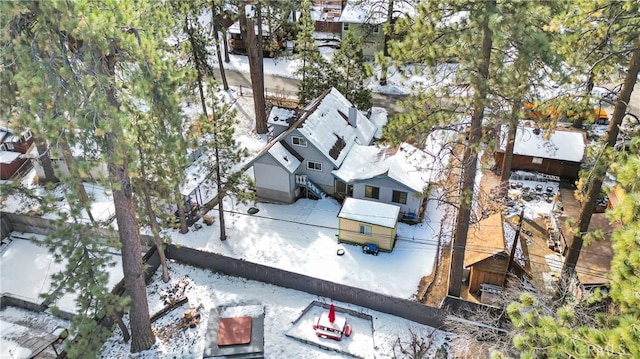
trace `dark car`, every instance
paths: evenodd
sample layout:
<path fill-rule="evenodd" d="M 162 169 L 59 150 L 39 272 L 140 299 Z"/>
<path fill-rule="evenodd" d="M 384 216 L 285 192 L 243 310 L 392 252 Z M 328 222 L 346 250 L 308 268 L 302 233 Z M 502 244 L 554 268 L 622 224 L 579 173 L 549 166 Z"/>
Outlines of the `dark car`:
<path fill-rule="evenodd" d="M 363 253 L 368 254 L 372 254 L 376 256 L 378 255 L 379 251 L 379 249 L 377 245 L 369 243 L 365 243 L 362 247 L 362 249 Z"/>

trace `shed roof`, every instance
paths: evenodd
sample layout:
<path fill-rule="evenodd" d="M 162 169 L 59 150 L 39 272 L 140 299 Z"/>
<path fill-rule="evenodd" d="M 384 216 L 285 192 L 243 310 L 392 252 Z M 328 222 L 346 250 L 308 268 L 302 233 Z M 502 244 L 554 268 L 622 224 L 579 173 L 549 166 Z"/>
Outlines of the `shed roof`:
<path fill-rule="evenodd" d="M 395 228 L 397 221 L 400 208 L 399 206 L 378 202 L 352 198 L 346 198 L 341 209 L 337 217 L 356 221 L 363 222 L 390 228 Z"/>
<path fill-rule="evenodd" d="M 549 140 L 545 139 L 545 130 L 541 130 L 539 135 L 534 134 L 534 128 L 524 126 L 517 129 L 513 153 L 517 155 L 521 155 L 535 157 L 557 160 L 562 160 L 576 162 L 582 162 L 584 155 L 586 146 L 584 133 L 575 131 L 554 130 L 549 136 Z M 506 126 L 503 126 L 503 130 L 501 131 L 500 150 L 505 152 L 507 132 Z"/>
<path fill-rule="evenodd" d="M 464 267 L 468 267 L 483 260 L 494 256 L 496 253 L 505 252 L 505 246 L 502 213 L 496 213 L 470 227 L 469 229 L 465 252 Z"/>

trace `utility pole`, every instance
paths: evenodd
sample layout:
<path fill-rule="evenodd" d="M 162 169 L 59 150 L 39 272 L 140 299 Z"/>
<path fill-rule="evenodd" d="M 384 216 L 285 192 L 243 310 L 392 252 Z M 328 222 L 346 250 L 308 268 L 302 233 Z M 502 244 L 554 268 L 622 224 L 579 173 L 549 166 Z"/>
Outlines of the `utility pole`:
<path fill-rule="evenodd" d="M 520 234 L 524 217 L 524 206 L 520 214 L 519 220 L 514 237 L 506 270 L 505 271 L 502 283 L 503 288 L 506 284 L 506 280 L 510 269 L 512 264 Z"/>

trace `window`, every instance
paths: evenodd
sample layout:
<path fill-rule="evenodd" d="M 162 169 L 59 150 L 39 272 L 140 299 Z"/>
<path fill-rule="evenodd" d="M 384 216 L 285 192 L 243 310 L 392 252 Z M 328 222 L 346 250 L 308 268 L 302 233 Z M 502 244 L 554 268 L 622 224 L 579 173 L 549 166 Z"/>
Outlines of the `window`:
<path fill-rule="evenodd" d="M 7 142 L 4 144 L 7 149 L 11 151 L 12 150 L 14 150 L 14 144 L 10 142 Z"/>
<path fill-rule="evenodd" d="M 534 164 L 542 164 L 543 162 L 543 158 L 535 157 L 533 157 L 532 162 Z"/>
<path fill-rule="evenodd" d="M 292 136 L 292 141 L 293 145 L 305 147 L 307 147 L 307 142 L 305 138 L 300 137 Z"/>
<path fill-rule="evenodd" d="M 365 235 L 370 236 L 371 234 L 371 226 L 365 225 L 360 225 L 359 229 L 359 233 Z"/>
<path fill-rule="evenodd" d="M 394 190 L 392 194 L 392 202 L 404 204 L 408 203 L 407 202 L 407 192 L 397 191 Z"/>
<path fill-rule="evenodd" d="M 344 194 L 348 196 L 352 196 L 353 194 L 353 185 L 348 185 L 344 182 L 336 179 L 335 185 L 336 193 Z"/>
<path fill-rule="evenodd" d="M 344 31 L 348 31 L 349 29 L 349 23 L 344 23 L 343 25 L 343 29 Z"/>
<path fill-rule="evenodd" d="M 320 171 L 322 171 L 322 163 L 318 162 L 308 161 L 307 164 L 307 168 L 311 170 Z"/>
<path fill-rule="evenodd" d="M 365 197 L 369 198 L 378 199 L 379 199 L 379 187 L 369 186 L 365 186 Z"/>
<path fill-rule="evenodd" d="M 375 34 L 379 33 L 379 30 L 380 26 L 379 25 L 375 25 L 377 26 L 374 26 L 373 33 L 377 33 Z"/>

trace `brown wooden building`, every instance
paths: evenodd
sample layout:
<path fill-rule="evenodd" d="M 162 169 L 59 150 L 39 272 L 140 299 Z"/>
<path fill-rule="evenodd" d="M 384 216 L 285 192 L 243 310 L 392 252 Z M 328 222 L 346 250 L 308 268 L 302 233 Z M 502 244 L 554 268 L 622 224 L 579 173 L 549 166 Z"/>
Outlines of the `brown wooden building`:
<path fill-rule="evenodd" d="M 482 284 L 488 284 L 502 287 L 504 281 L 509 261 L 510 251 L 505 244 L 505 238 L 502 215 L 501 213 L 496 213 L 470 227 L 465 252 L 464 267 L 470 269 L 469 286 L 469 292 L 473 293 L 479 291 Z M 518 273 L 525 273 L 525 271 L 515 259 L 512 264 Z"/>
<path fill-rule="evenodd" d="M 511 166 L 513 170 L 529 170 L 557 176 L 564 179 L 576 180 L 585 154 L 586 140 L 585 134 L 580 131 L 570 131 L 557 129 L 551 133 L 545 133 L 545 130 L 524 126 L 517 129 L 514 146 L 513 157 Z M 494 152 L 494 159 L 497 167 L 501 169 L 504 158 L 506 146 L 506 131 L 503 129 L 499 149 Z"/>

